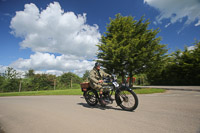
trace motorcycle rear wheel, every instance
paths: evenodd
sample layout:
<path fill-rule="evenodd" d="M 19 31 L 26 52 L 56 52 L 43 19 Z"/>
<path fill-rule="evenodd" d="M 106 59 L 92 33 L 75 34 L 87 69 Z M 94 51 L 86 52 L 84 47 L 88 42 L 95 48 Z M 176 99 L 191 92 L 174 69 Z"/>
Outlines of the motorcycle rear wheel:
<path fill-rule="evenodd" d="M 95 106 L 98 102 L 98 96 L 96 91 L 92 89 L 90 90 L 86 90 L 88 91 L 84 92 L 84 96 L 86 101 L 88 105 L 93 106 Z"/>

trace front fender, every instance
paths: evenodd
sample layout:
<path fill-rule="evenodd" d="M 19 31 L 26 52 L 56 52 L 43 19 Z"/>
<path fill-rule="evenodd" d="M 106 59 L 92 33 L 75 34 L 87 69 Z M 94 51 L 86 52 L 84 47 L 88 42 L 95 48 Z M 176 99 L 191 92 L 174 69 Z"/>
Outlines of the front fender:
<path fill-rule="evenodd" d="M 118 106 L 122 103 L 122 102 L 117 92 L 115 94 L 115 99 Z"/>
<path fill-rule="evenodd" d="M 118 89 L 121 90 L 133 90 L 131 88 L 124 86 L 122 86 Z"/>

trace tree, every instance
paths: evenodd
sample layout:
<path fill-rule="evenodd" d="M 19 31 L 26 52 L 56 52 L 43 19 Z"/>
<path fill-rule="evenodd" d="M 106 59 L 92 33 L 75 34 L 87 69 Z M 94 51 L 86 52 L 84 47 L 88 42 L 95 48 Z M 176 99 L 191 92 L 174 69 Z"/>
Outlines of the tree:
<path fill-rule="evenodd" d="M 75 74 L 71 72 L 66 73 L 62 74 L 59 78 L 60 78 L 60 82 L 64 84 L 66 85 L 64 86 L 70 85 L 71 87 L 71 82 L 79 84 L 82 82 L 81 78 Z"/>
<path fill-rule="evenodd" d="M 53 89 L 54 83 L 54 81 L 56 77 L 55 75 L 47 74 L 35 74 L 32 81 L 31 81 L 33 89 L 36 90 L 44 90 Z"/>
<path fill-rule="evenodd" d="M 10 67 L 7 67 L 6 71 L 5 72 L 5 79 L 2 85 L 1 84 L 2 92 L 9 92 L 18 91 L 20 80 L 20 73 L 19 73 L 14 69 Z"/>
<path fill-rule="evenodd" d="M 195 44 L 195 45 L 192 50 L 189 50 L 188 47 L 185 47 L 184 51 L 178 50 L 177 50 L 170 55 L 168 60 L 161 71 L 153 71 L 150 76 L 150 74 L 147 76 L 152 78 L 150 79 L 151 84 L 157 84 L 162 85 L 160 84 L 169 85 L 200 85 L 200 45 L 200 41 L 196 41 Z"/>
<path fill-rule="evenodd" d="M 198 85 L 200 84 L 199 80 L 200 82 L 200 42 L 198 41 L 196 41 L 195 44 L 194 49 L 190 50 L 186 47 L 185 47 L 184 51 L 178 50 L 173 54 L 174 61 L 169 67 L 171 66 L 171 69 L 168 70 L 174 71 L 175 69 L 175 73 L 172 79 L 176 81 L 176 84 L 181 85 Z M 172 74 L 172 72 L 167 75 L 171 76 Z"/>
<path fill-rule="evenodd" d="M 5 81 L 5 78 L 4 77 L 0 75 L 0 92 L 3 92 L 3 85 Z"/>
<path fill-rule="evenodd" d="M 87 70 L 86 70 L 83 76 L 83 80 L 86 81 L 90 80 L 89 79 L 89 73 L 91 73 Z"/>
<path fill-rule="evenodd" d="M 19 78 L 20 75 L 19 74 L 16 70 L 10 67 L 7 67 L 6 71 L 5 72 L 5 78 L 8 79 L 15 79 Z"/>
<path fill-rule="evenodd" d="M 191 56 L 189 56 L 193 59 L 191 59 L 192 61 L 190 66 L 193 66 L 192 70 L 191 67 L 189 70 L 193 71 L 191 73 L 192 77 L 193 75 L 192 81 L 193 79 L 193 84 L 196 85 L 200 85 L 200 41 L 198 41 L 196 40 L 194 44 L 195 44 L 195 49 L 191 52 Z"/>
<path fill-rule="evenodd" d="M 33 69 L 29 69 L 31 70 L 28 70 L 28 73 L 27 71 L 25 75 L 28 79 L 30 76 L 30 78 L 34 76 L 35 74 Z"/>
<path fill-rule="evenodd" d="M 129 75 L 130 78 L 135 74 L 144 73 L 150 71 L 154 65 L 159 65 L 164 60 L 167 50 L 164 45 L 160 44 L 161 37 L 155 37 L 159 32 L 159 30 L 148 29 L 149 22 L 147 19 L 144 23 L 144 17 L 141 17 L 139 21 L 135 20 L 132 16 L 128 16 L 124 17 L 119 14 L 117 14 L 115 19 L 110 19 L 110 23 L 107 26 L 107 32 L 102 35 L 101 40 L 99 45 L 97 45 L 99 49 L 97 56 L 99 60 L 108 71 L 113 72 L 114 68 L 114 73 L 118 73 L 122 77 L 122 81 L 124 81 L 125 75 Z"/>

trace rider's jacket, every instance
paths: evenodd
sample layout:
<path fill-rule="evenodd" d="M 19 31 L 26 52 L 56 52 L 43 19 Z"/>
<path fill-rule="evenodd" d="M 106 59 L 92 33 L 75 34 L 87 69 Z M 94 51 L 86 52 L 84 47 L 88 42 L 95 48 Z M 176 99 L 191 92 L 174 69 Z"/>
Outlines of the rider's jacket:
<path fill-rule="evenodd" d="M 100 69 L 101 70 L 97 70 L 95 66 L 90 72 L 90 76 L 89 74 L 90 80 L 90 86 L 93 88 L 95 88 L 96 85 L 99 85 L 98 81 L 101 80 L 103 80 L 103 77 L 111 76 L 110 75 L 104 72 L 104 71 Z"/>

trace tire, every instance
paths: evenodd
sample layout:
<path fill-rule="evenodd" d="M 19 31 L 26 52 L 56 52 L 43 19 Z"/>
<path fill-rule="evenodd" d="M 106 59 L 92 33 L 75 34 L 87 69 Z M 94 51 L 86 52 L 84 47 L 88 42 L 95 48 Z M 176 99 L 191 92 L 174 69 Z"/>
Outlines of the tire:
<path fill-rule="evenodd" d="M 85 92 L 84 91 L 84 96 L 86 101 L 88 105 L 93 106 L 95 106 L 98 102 L 98 96 L 96 91 L 92 89 L 89 90 Z"/>
<path fill-rule="evenodd" d="M 131 111 L 135 110 L 138 106 L 138 98 L 136 94 L 130 89 L 122 89 L 124 90 L 119 90 L 117 94 L 118 104 L 122 109 L 127 111 Z"/>

